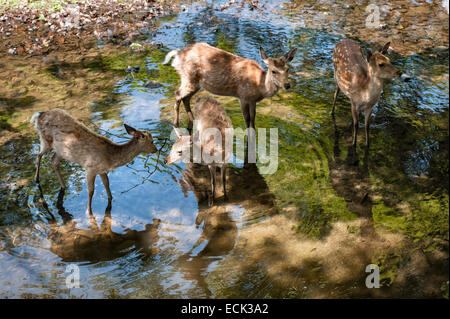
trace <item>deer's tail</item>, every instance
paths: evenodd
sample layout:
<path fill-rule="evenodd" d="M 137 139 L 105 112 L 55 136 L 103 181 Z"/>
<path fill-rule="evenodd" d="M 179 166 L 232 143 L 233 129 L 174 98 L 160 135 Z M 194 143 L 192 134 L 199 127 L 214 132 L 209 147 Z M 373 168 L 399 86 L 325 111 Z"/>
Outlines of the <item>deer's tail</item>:
<path fill-rule="evenodd" d="M 177 60 L 176 56 L 177 57 L 179 51 L 180 50 L 177 49 L 170 51 L 166 56 L 164 61 L 163 64 L 167 65 L 171 60 L 175 55 L 175 58 L 172 64 L 173 67 L 175 67 Z"/>
<path fill-rule="evenodd" d="M 45 112 L 40 111 L 42 112 L 38 112 L 34 113 L 30 120 L 30 123 L 34 124 L 34 126 L 36 129 L 36 130 L 38 129 L 37 124 L 38 120 L 41 115 L 45 113 Z"/>

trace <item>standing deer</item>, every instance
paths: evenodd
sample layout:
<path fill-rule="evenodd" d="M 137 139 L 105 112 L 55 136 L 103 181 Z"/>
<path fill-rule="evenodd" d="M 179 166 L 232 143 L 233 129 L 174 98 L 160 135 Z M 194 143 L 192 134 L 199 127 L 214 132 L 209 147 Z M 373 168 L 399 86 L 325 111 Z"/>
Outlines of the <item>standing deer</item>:
<path fill-rule="evenodd" d="M 292 61 L 296 52 L 295 48 L 280 58 L 268 58 L 261 46 L 259 50 L 261 58 L 268 68 L 267 72 L 254 60 L 244 58 L 211 46 L 205 43 L 197 43 L 186 47 L 180 50 L 172 50 L 167 54 L 163 64 L 168 64 L 174 56 L 172 64 L 181 78 L 181 84 L 175 95 L 176 99 L 175 110 L 176 114 L 174 124 L 177 128 L 179 124 L 179 107 L 182 100 L 189 119 L 188 128 L 191 132 L 194 118 L 190 106 L 190 98 L 201 88 L 217 95 L 238 97 L 247 129 L 248 127 L 255 128 L 255 119 L 256 103 L 264 98 L 274 96 L 280 88 L 290 89 L 288 74 L 289 68 L 288 62 Z"/>
<path fill-rule="evenodd" d="M 332 110 L 331 114 L 334 114 L 336 100 L 340 89 L 350 98 L 353 121 L 353 146 L 356 147 L 357 137 L 359 112 L 365 111 L 365 124 L 366 146 L 369 147 L 369 131 L 370 119 L 373 107 L 378 102 L 383 86 L 383 82 L 402 76 L 401 72 L 391 64 L 390 59 L 385 56 L 389 48 L 390 42 L 386 43 L 380 52 L 372 54 L 371 50 L 367 52 L 367 59 L 364 58 L 360 45 L 355 41 L 347 39 L 337 44 L 333 53 L 334 75 L 337 86 L 334 95 Z"/>
<path fill-rule="evenodd" d="M 216 173 L 216 168 L 220 166 L 224 197 L 227 200 L 226 185 L 226 165 L 230 158 L 231 153 L 225 146 L 226 129 L 232 129 L 232 124 L 223 107 L 219 102 L 211 97 L 203 97 L 198 99 L 193 109 L 197 115 L 197 119 L 195 122 L 195 132 L 194 136 L 188 135 L 182 135 L 178 128 L 174 128 L 178 136 L 178 140 L 174 144 L 170 153 L 166 160 L 166 164 L 174 163 L 183 159 L 191 161 L 191 154 L 197 153 L 202 155 L 201 164 L 208 166 L 210 172 L 212 195 L 209 200 L 209 206 L 213 205 L 215 195 Z M 205 161 L 204 154 L 207 153 L 214 154 L 216 151 L 219 155 L 220 160 L 211 162 Z M 219 130 L 221 137 L 219 140 L 208 134 L 206 130 L 212 128 Z"/>
<path fill-rule="evenodd" d="M 43 155 L 53 149 L 55 152 L 51 160 L 60 184 L 63 189 L 65 189 L 65 184 L 59 170 L 59 163 L 62 158 L 79 164 L 85 168 L 88 196 L 88 213 L 92 213 L 91 205 L 94 189 L 96 175 L 100 175 L 106 190 L 109 202 L 112 198 L 107 173 L 117 167 L 122 166 L 128 163 L 141 153 L 155 153 L 157 150 L 153 142 L 151 133 L 147 131 L 141 131 L 124 124 L 126 130 L 128 134 L 132 135 L 132 139 L 128 142 L 124 144 L 117 144 L 106 138 L 92 131 L 80 122 L 75 119 L 68 113 L 60 109 L 54 109 L 49 111 L 35 113 L 31 118 L 30 122 L 35 124 L 35 127 L 40 137 L 40 151 L 37 157 L 36 166 L 35 181 L 39 183 L 40 162 Z"/>

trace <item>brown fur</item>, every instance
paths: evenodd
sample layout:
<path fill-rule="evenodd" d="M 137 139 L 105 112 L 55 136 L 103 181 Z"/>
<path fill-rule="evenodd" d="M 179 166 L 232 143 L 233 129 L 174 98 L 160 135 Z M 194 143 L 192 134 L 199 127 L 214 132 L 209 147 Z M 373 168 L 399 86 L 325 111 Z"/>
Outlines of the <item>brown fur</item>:
<path fill-rule="evenodd" d="M 335 102 L 340 89 L 350 98 L 352 106 L 353 128 L 353 145 L 356 146 L 357 133 L 358 127 L 358 119 L 360 111 L 365 111 L 365 122 L 366 146 L 369 146 L 369 133 L 370 117 L 373 107 L 378 101 L 381 93 L 383 82 L 399 76 L 400 78 L 401 72 L 391 64 L 390 60 L 384 55 L 390 46 L 388 42 L 381 51 L 373 54 L 369 50 L 367 58 L 364 58 L 360 45 L 356 42 L 352 40 L 346 39 L 337 44 L 333 53 L 334 75 L 337 85 L 333 101 L 332 114 L 334 114 Z"/>
<path fill-rule="evenodd" d="M 207 165 L 210 171 L 212 195 L 210 199 L 210 205 L 212 205 L 215 197 L 216 169 L 218 165 L 221 169 L 221 173 L 224 195 L 225 199 L 227 197 L 226 192 L 226 167 L 228 159 L 231 154 L 227 154 L 225 147 L 225 143 L 226 129 L 232 129 L 232 124 L 223 107 L 218 101 L 211 97 L 200 97 L 196 102 L 194 109 L 197 116 L 196 125 L 196 129 L 194 137 L 188 136 L 179 136 L 179 139 L 175 142 L 169 155 L 166 160 L 166 164 L 170 164 L 176 162 L 182 159 L 184 154 L 191 151 L 191 143 L 193 147 L 201 150 L 203 155 L 203 150 L 206 149 L 212 153 L 216 151 L 221 155 L 221 162 L 204 163 L 202 158 L 202 164 Z M 204 140 L 202 139 L 204 131 L 209 128 L 215 128 L 220 131 L 222 138 L 220 142 L 214 140 L 213 136 Z"/>
<path fill-rule="evenodd" d="M 59 109 L 55 109 L 42 113 L 36 119 L 36 129 L 40 137 L 41 144 L 39 153 L 36 162 L 36 168 L 35 181 L 39 182 L 40 161 L 43 155 L 53 149 L 56 152 L 52 158 L 52 162 L 54 169 L 62 188 L 66 188 L 59 169 L 59 163 L 62 158 L 79 164 L 86 169 L 87 188 L 89 195 L 88 209 L 91 213 L 91 202 L 94 191 L 94 183 L 96 175 L 100 175 L 107 192 L 109 200 L 112 200 L 107 173 L 115 168 L 126 164 L 132 160 L 141 153 L 155 153 L 157 150 L 155 146 L 150 132 L 140 131 L 126 125 L 127 132 L 134 137 L 130 141 L 124 144 L 117 144 L 102 136 L 94 132 L 78 121 L 65 111 Z"/>
<path fill-rule="evenodd" d="M 184 48 L 177 53 L 172 64 L 180 75 L 181 85 L 176 93 L 175 118 L 174 124 L 178 127 L 179 123 L 179 107 L 182 100 L 189 117 L 189 129 L 192 129 L 193 117 L 190 106 L 190 98 L 201 88 L 217 95 L 232 96 L 239 98 L 246 126 L 254 128 L 256 103 L 264 98 L 274 96 L 281 87 L 289 88 L 288 69 L 288 64 L 293 58 L 296 51 L 295 49 L 284 56 L 276 59 L 268 58 L 262 49 L 260 49 L 261 56 L 268 68 L 268 73 L 254 60 L 244 58 L 211 46 L 205 43 L 197 43 Z M 170 60 L 169 56 L 173 51 L 166 56 L 166 63 Z"/>

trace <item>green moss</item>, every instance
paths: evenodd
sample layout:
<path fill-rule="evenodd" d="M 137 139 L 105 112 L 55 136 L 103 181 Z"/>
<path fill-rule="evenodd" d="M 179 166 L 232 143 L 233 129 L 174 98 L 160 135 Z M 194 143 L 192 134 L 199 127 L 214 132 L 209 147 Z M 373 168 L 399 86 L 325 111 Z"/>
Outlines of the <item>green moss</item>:
<path fill-rule="evenodd" d="M 373 261 L 373 264 L 379 265 L 380 273 L 380 287 L 389 287 L 392 283 L 393 285 L 398 270 L 400 266 L 401 258 L 400 254 L 394 253 L 383 254 Z"/>
<path fill-rule="evenodd" d="M 446 281 L 442 283 L 441 288 L 442 293 L 443 297 L 443 298 L 448 299 L 449 299 L 449 281 Z"/>

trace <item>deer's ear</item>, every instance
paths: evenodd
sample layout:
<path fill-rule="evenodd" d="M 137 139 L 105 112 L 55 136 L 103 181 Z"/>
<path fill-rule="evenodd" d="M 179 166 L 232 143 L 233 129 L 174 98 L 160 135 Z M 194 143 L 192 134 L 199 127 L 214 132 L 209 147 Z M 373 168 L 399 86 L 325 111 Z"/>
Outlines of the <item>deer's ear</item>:
<path fill-rule="evenodd" d="M 296 53 L 297 49 L 298 48 L 294 48 L 294 49 L 284 55 L 284 56 L 288 62 L 292 61 Z"/>
<path fill-rule="evenodd" d="M 178 138 L 182 138 L 181 137 L 189 135 L 186 129 L 182 129 L 177 127 L 174 127 L 174 130 Z"/>
<path fill-rule="evenodd" d="M 371 50 L 367 50 L 367 62 L 371 62 L 370 61 L 373 55 Z"/>
<path fill-rule="evenodd" d="M 265 63 L 265 60 L 269 59 L 268 58 L 262 47 L 259 47 L 259 50 L 261 58 Z"/>
<path fill-rule="evenodd" d="M 386 54 L 387 53 L 390 46 L 390 42 L 387 42 L 383 47 L 381 50 L 381 52 L 382 54 Z"/>
<path fill-rule="evenodd" d="M 143 136 L 141 132 L 130 126 L 126 124 L 124 124 L 124 126 L 128 134 L 133 136 L 137 138 Z"/>

